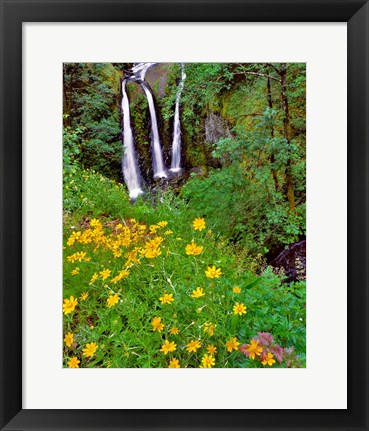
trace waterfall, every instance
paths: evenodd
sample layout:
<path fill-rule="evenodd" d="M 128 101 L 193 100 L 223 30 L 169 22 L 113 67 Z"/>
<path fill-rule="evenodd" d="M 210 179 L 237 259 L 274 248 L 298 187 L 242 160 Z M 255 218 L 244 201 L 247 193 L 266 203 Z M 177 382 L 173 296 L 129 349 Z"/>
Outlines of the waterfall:
<path fill-rule="evenodd" d="M 141 177 L 137 163 L 137 160 L 135 152 L 133 137 L 130 121 L 130 113 L 129 102 L 126 90 L 126 84 L 127 80 L 125 79 L 122 83 L 122 99 L 123 121 L 124 155 L 123 153 L 122 165 L 125 181 L 129 191 L 130 198 L 134 200 L 143 192 L 141 188 Z"/>
<path fill-rule="evenodd" d="M 181 95 L 184 85 L 184 81 L 186 77 L 184 70 L 184 65 L 182 62 L 181 66 L 182 68 L 181 81 L 179 85 L 176 96 L 175 112 L 174 119 L 173 140 L 172 147 L 172 151 L 171 172 L 179 172 L 181 169 L 180 165 L 181 159 L 181 135 L 180 118 L 179 111 L 180 99 Z"/>
<path fill-rule="evenodd" d="M 147 70 L 153 66 L 157 64 L 158 63 L 136 63 L 138 64 L 134 64 L 133 68 L 131 70 L 131 75 L 129 79 L 133 81 L 140 82 L 144 80 Z"/>
<path fill-rule="evenodd" d="M 165 178 L 167 177 L 162 156 L 162 152 L 161 148 L 158 128 L 156 114 L 153 97 L 147 83 L 144 81 L 140 84 L 145 92 L 148 102 L 151 119 L 151 123 L 152 133 L 151 140 L 152 158 L 153 164 L 154 178 Z"/>
<path fill-rule="evenodd" d="M 141 85 L 146 95 L 148 101 L 151 119 L 152 139 L 151 143 L 154 178 L 167 178 L 163 161 L 155 109 L 153 97 L 149 87 L 145 81 L 145 77 L 147 70 L 158 63 L 136 63 L 132 68 L 129 76 L 122 81 L 122 97 L 123 125 L 124 152 L 122 161 L 122 165 L 125 182 L 128 188 L 131 200 L 135 200 L 143 191 L 141 185 L 142 181 L 138 165 L 134 144 L 133 135 L 130 122 L 130 113 L 129 102 L 126 90 L 126 86 L 127 82 L 135 82 Z"/>

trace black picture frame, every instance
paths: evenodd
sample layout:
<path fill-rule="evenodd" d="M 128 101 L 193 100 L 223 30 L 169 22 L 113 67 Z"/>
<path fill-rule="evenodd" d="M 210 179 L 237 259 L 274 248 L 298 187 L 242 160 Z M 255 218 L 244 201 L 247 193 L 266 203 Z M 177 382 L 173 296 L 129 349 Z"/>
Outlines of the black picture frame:
<path fill-rule="evenodd" d="M 330 1 L 270 0 L 197 0 L 166 1 L 160 0 L 127 1 L 79 0 L 71 1 L 33 0 L 0 0 L 1 26 L 1 139 L 0 170 L 1 190 L 0 213 L 1 220 L 0 301 L 1 312 L 0 345 L 0 430 L 78 430 L 82 429 L 105 430 L 278 430 L 286 429 L 302 430 L 368 430 L 369 383 L 368 376 L 368 243 L 368 212 L 369 112 L 369 5 L 367 1 L 335 0 Z M 288 399 L 284 410 L 22 410 L 22 157 L 22 22 L 91 22 L 337 22 L 347 22 L 348 30 L 348 307 L 348 410 L 288 410 Z"/>

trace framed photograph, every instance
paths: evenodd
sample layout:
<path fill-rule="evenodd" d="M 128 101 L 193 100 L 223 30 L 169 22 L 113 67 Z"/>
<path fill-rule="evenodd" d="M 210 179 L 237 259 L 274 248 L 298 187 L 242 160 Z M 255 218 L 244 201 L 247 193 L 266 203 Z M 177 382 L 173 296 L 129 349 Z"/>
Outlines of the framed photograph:
<path fill-rule="evenodd" d="M 1 429 L 214 429 L 368 429 L 368 176 L 368 89 L 369 7 L 366 1 L 292 2 L 132 1 L 18 2 L 1 0 L 1 317 Z"/>

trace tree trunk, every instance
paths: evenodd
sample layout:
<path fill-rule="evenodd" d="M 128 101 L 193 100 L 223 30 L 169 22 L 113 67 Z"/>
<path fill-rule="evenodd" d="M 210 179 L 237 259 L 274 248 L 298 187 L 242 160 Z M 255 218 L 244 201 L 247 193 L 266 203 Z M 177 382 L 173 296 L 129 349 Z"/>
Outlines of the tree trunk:
<path fill-rule="evenodd" d="M 286 64 L 282 63 L 280 68 L 281 86 L 281 93 L 282 107 L 284 114 L 283 122 L 284 130 L 284 137 L 287 143 L 287 151 L 290 152 L 290 125 L 289 110 L 287 92 L 286 81 L 287 69 Z M 291 163 L 291 159 L 289 155 L 287 162 L 285 172 L 285 176 L 287 191 L 287 197 L 289 205 L 289 208 L 291 212 L 295 211 L 295 204 L 294 185 L 292 175 Z"/>
<path fill-rule="evenodd" d="M 76 67 L 70 68 L 63 64 L 63 114 L 69 114 L 64 120 L 64 126 L 72 126 L 72 118 L 71 113 L 73 93 L 73 82 L 74 74 Z M 69 74 L 69 85 L 67 85 L 66 78 Z"/>
<path fill-rule="evenodd" d="M 272 166 L 271 170 L 274 182 L 276 192 L 278 192 L 279 186 L 277 172 L 273 166 L 275 162 L 275 156 L 273 152 L 270 157 L 270 161 L 272 165 Z M 267 83 L 267 95 L 269 107 L 271 110 L 273 107 L 270 79 L 268 76 Z M 271 124 L 271 137 L 274 138 L 274 126 L 275 125 Z"/>

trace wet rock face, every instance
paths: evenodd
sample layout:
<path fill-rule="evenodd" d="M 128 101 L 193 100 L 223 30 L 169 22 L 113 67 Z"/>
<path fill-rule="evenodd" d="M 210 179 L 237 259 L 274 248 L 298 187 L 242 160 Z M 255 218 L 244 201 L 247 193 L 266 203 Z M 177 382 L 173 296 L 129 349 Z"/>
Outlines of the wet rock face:
<path fill-rule="evenodd" d="M 169 72 L 170 72 L 167 66 L 171 63 L 158 63 L 147 71 L 145 79 L 153 90 L 154 94 L 160 98 L 164 97 L 165 93 L 165 88 L 167 84 L 168 76 Z"/>
<path fill-rule="evenodd" d="M 170 171 L 168 171 L 168 177 L 166 178 L 157 179 L 151 188 L 151 193 L 155 193 L 163 191 L 168 189 L 178 193 L 180 189 L 188 179 L 191 172 L 185 169 L 181 169 L 179 172 L 173 173 Z"/>
<path fill-rule="evenodd" d="M 306 239 L 297 243 L 293 244 L 287 249 L 281 252 L 270 264 L 270 265 L 279 270 L 283 268 L 286 278 L 285 282 L 289 282 L 301 280 L 306 280 Z"/>
<path fill-rule="evenodd" d="M 218 142 L 221 139 L 225 137 L 232 137 L 227 124 L 225 120 L 219 115 L 210 112 L 207 116 L 205 120 L 205 139 L 207 142 L 214 143 Z"/>

